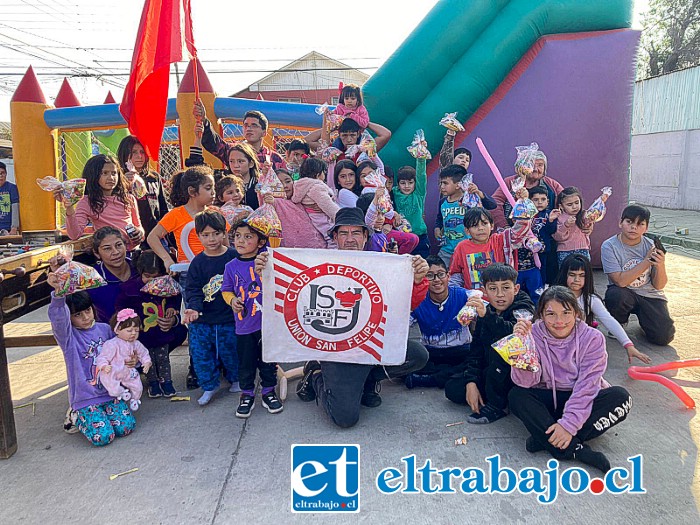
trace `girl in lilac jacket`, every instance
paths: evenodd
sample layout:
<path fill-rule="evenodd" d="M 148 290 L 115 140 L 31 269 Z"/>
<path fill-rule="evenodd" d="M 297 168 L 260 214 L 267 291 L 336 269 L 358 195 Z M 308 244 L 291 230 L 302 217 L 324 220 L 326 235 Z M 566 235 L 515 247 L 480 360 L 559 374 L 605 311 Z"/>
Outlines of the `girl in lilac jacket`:
<path fill-rule="evenodd" d="M 526 441 L 526 450 L 532 453 L 546 449 L 555 459 L 575 459 L 606 472 L 610 469 L 610 463 L 603 453 L 592 450 L 586 442 L 599 436 L 626 418 L 631 406 L 630 394 L 622 387 L 611 387 L 603 377 L 608 362 L 604 335 L 586 324 L 583 313 L 573 293 L 566 287 L 554 286 L 547 289 L 540 299 L 535 323 L 520 321 L 514 326 L 514 334 L 524 337 L 531 335 L 540 364 L 536 372 L 511 367 L 511 376 L 515 385 L 509 395 L 509 408 L 523 423 L 531 435 Z"/>

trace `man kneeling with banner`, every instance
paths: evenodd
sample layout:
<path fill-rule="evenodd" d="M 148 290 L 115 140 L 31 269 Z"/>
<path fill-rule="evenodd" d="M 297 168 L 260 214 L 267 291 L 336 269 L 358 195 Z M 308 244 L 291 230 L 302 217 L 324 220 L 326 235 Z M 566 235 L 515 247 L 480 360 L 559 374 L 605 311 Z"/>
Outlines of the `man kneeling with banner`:
<path fill-rule="evenodd" d="M 296 390 L 298 396 L 304 401 L 318 399 L 333 422 L 343 428 L 354 426 L 359 418 L 360 405 L 375 407 L 381 405 L 380 380 L 402 377 L 423 367 L 428 359 L 428 352 L 419 342 L 408 340 L 409 314 L 426 296 L 428 288 L 426 261 L 419 256 L 401 256 L 363 251 L 369 234 L 362 211 L 358 208 L 342 208 L 337 213 L 334 226 L 328 233 L 337 243 L 339 250 L 276 249 L 257 255 L 255 269 L 262 277 L 264 295 L 269 299 L 263 302 L 263 361 L 268 362 L 289 362 L 308 361 Z"/>

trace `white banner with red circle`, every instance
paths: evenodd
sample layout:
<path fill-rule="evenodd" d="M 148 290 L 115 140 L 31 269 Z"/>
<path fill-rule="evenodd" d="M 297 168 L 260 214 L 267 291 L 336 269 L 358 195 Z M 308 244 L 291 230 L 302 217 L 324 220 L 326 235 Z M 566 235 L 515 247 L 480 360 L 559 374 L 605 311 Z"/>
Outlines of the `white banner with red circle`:
<path fill-rule="evenodd" d="M 404 363 L 409 329 L 410 301 L 413 283 L 411 257 L 372 252 L 282 248 L 270 250 L 270 256 L 262 277 L 263 287 L 263 360 L 267 362 L 295 362 L 313 360 L 368 364 L 396 365 Z"/>

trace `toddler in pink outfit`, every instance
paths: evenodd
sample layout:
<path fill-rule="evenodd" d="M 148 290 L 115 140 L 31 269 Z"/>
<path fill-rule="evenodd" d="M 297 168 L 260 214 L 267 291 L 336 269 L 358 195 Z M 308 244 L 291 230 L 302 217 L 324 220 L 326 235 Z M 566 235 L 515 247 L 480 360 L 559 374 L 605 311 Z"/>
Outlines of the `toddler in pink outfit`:
<path fill-rule="evenodd" d="M 360 87 L 354 84 L 349 84 L 342 87 L 339 97 L 339 101 L 333 113 L 354 120 L 360 127 L 362 132 L 370 123 L 368 112 L 363 103 Z"/>
<path fill-rule="evenodd" d="M 116 336 L 104 343 L 95 363 L 99 374 L 100 381 L 111 396 L 129 402 L 130 409 L 134 411 L 138 410 L 143 389 L 143 385 L 138 370 L 125 366 L 125 361 L 129 360 L 136 354 L 146 374 L 153 363 L 145 346 L 138 341 L 138 337 L 140 330 L 140 318 L 133 309 L 127 308 L 117 312 L 110 322 L 112 328 Z"/>

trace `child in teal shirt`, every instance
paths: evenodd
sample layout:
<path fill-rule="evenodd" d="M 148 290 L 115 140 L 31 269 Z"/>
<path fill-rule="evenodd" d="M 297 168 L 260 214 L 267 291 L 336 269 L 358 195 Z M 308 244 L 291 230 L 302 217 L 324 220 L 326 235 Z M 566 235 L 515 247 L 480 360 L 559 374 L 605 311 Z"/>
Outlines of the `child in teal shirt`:
<path fill-rule="evenodd" d="M 430 248 L 426 225 L 424 219 L 424 210 L 427 182 L 426 159 L 417 158 L 416 163 L 416 168 L 409 166 L 404 166 L 399 169 L 395 178 L 396 182 L 392 189 L 396 209 L 411 225 L 413 233 L 418 236 L 419 242 L 412 254 L 427 258 L 430 253 Z"/>

